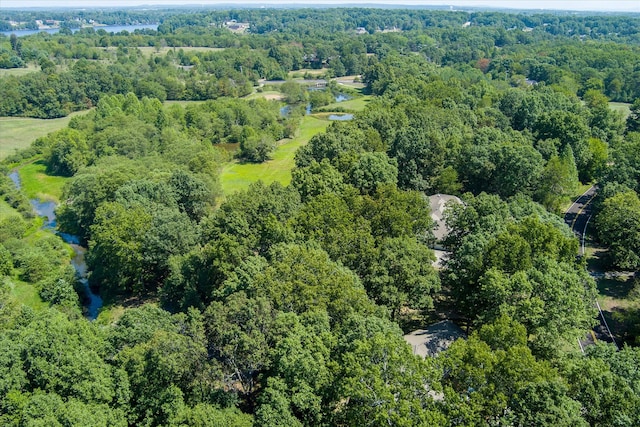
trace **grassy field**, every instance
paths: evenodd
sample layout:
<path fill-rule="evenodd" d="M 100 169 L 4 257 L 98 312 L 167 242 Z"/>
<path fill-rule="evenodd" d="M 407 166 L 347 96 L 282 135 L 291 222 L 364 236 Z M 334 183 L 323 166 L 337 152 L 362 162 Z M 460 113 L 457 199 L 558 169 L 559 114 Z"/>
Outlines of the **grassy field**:
<path fill-rule="evenodd" d="M 0 218 L 6 218 L 12 215 L 19 215 L 16 211 L 9 206 L 4 200 L 5 199 L 0 199 Z"/>
<path fill-rule="evenodd" d="M 40 297 L 38 291 L 34 285 L 17 280 L 11 282 L 11 293 L 17 301 L 37 311 L 47 308 L 49 304 L 43 301 Z"/>
<path fill-rule="evenodd" d="M 340 109 L 352 111 L 356 112 L 364 110 L 366 106 L 372 98 L 369 94 L 361 97 L 355 98 L 340 102 L 338 102 L 322 107 L 322 111 L 326 111 L 328 112 L 334 109 Z"/>
<path fill-rule="evenodd" d="M 629 116 L 630 112 L 630 108 L 631 104 L 627 103 L 613 102 L 609 102 L 609 107 L 615 111 L 619 111 L 623 113 L 625 119 Z"/>
<path fill-rule="evenodd" d="M 327 71 L 327 69 L 301 69 L 299 70 L 291 71 L 288 73 L 288 77 L 293 78 L 303 78 L 306 73 L 315 77 L 325 74 Z"/>
<path fill-rule="evenodd" d="M 46 166 L 41 160 L 22 166 L 19 171 L 22 187 L 22 191 L 26 194 L 29 199 L 52 200 L 58 202 L 62 194 L 62 189 L 68 178 L 57 176 L 53 176 L 46 174 Z"/>
<path fill-rule="evenodd" d="M 33 72 L 38 71 L 39 67 L 30 63 L 27 67 L 23 68 L 0 69 L 0 77 L 13 76 L 17 77 Z"/>
<path fill-rule="evenodd" d="M 73 116 L 86 113 L 86 111 L 82 111 L 73 113 L 66 117 L 55 119 L 40 119 L 17 117 L 0 117 L 0 161 L 17 150 L 26 148 L 36 139 L 49 133 L 66 127 Z"/>
<path fill-rule="evenodd" d="M 270 91 L 256 92 L 247 96 L 243 99 L 251 100 L 253 99 L 264 98 L 268 100 L 279 100 L 283 98 L 284 98 L 284 96 L 281 92 L 273 90 L 268 90 Z"/>
<path fill-rule="evenodd" d="M 265 183 L 269 184 L 277 181 L 284 185 L 288 184 L 291 179 L 291 171 L 294 165 L 294 157 L 297 149 L 308 142 L 314 135 L 325 130 L 330 122 L 306 115 L 302 121 L 296 137 L 281 144 L 274 153 L 272 160 L 259 164 L 233 162 L 223 168 L 220 179 L 224 195 L 228 195 L 247 188 L 252 183 L 261 180 Z"/>

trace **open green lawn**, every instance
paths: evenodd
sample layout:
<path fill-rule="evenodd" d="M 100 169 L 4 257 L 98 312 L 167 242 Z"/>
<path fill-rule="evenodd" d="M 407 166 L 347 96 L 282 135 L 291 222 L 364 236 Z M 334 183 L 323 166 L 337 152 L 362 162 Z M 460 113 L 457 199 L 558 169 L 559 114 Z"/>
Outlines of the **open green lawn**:
<path fill-rule="evenodd" d="M 11 280 L 11 293 L 17 301 L 37 311 L 47 308 L 49 305 L 40 298 L 38 291 L 34 285 L 17 280 Z"/>
<path fill-rule="evenodd" d="M 13 215 L 19 215 L 15 210 L 8 205 L 4 199 L 0 199 L 0 218 L 6 218 Z"/>
<path fill-rule="evenodd" d="M 340 102 L 338 102 L 322 107 L 322 111 L 326 111 L 328 112 L 334 109 L 340 109 L 357 112 L 364 110 L 366 106 L 372 98 L 369 94 L 361 97 L 355 98 Z"/>
<path fill-rule="evenodd" d="M 15 76 L 17 77 L 33 72 L 37 71 L 41 68 L 30 63 L 27 67 L 23 68 L 17 68 L 3 69 L 5 68 L 0 69 L 0 77 L 11 76 Z"/>
<path fill-rule="evenodd" d="M 256 92 L 247 96 L 243 99 L 251 100 L 252 99 L 264 98 L 268 100 L 280 100 L 285 97 L 284 96 L 281 92 L 272 90 L 268 91 Z"/>
<path fill-rule="evenodd" d="M 55 119 L 41 119 L 17 117 L 0 117 L 0 161 L 17 150 L 26 148 L 36 139 L 49 133 L 66 127 L 72 117 L 76 115 L 86 113 L 86 111 L 82 111 L 73 113 L 66 117 Z"/>
<path fill-rule="evenodd" d="M 23 191 L 29 199 L 33 199 L 52 200 L 58 202 L 62 194 L 62 189 L 68 178 L 59 176 L 51 176 L 46 173 L 46 165 L 41 161 L 37 161 L 25 165 L 19 168 L 19 173 Z"/>
<path fill-rule="evenodd" d="M 325 130 L 330 122 L 306 115 L 302 121 L 296 137 L 279 145 L 274 154 L 272 160 L 259 164 L 233 162 L 224 167 L 220 177 L 223 193 L 227 195 L 247 188 L 251 183 L 261 180 L 267 184 L 277 181 L 286 186 L 291 181 L 291 171 L 294 165 L 294 157 L 297 149 L 308 142 L 314 135 Z"/>
<path fill-rule="evenodd" d="M 630 112 L 630 108 L 631 104 L 627 103 L 613 102 L 609 102 L 609 107 L 615 111 L 619 111 L 623 113 L 625 119 L 629 116 Z"/>
<path fill-rule="evenodd" d="M 296 70 L 288 72 L 288 77 L 293 78 L 303 78 L 304 75 L 307 74 L 314 76 L 319 76 L 326 73 L 327 69 L 313 69 L 307 68 L 305 69 Z"/>

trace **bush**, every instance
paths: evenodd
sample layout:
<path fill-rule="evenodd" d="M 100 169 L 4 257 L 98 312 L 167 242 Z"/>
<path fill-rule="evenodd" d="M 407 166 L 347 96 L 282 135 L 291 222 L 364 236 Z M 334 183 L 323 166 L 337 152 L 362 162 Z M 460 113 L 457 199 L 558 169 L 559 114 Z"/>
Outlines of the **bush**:
<path fill-rule="evenodd" d="M 13 260 L 11 254 L 4 246 L 0 244 L 0 276 L 11 276 L 13 269 Z"/>
<path fill-rule="evenodd" d="M 269 159 L 276 146 L 274 139 L 269 135 L 261 135 L 263 136 L 250 137 L 245 141 L 241 142 L 240 147 L 239 157 L 251 162 L 260 163 Z"/>
<path fill-rule="evenodd" d="M 72 266 L 67 266 L 67 268 L 62 269 L 60 273 L 52 276 L 39 283 L 39 294 L 42 299 L 51 304 L 69 306 L 78 306 L 78 295 L 74 286 L 76 280 L 75 275 L 75 271 Z"/>

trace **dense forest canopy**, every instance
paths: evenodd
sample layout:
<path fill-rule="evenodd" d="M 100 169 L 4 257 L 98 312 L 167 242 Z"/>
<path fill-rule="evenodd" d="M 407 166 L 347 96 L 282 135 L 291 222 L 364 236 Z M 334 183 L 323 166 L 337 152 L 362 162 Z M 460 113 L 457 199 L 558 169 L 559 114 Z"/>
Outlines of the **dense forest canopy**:
<path fill-rule="evenodd" d="M 1 30 L 31 28 L 43 19 L 57 22 L 60 32 L 0 37 L 0 116 L 49 119 L 76 112 L 63 129 L 44 135 L 0 164 L 0 424 L 12 426 L 334 426 L 488 426 L 495 425 L 634 426 L 640 424 L 640 128 L 640 16 L 547 14 L 351 8 L 211 10 L 2 11 Z M 435 356 L 419 357 L 402 335 L 444 319 L 454 320 L 466 335 Z M 285 168 L 289 178 L 267 178 L 239 191 L 225 191 L 221 179 L 233 164 Z M 56 223 L 43 227 L 28 196 L 34 170 L 60 183 L 59 194 L 43 179 L 34 197 L 56 201 Z M 598 189 L 579 213 L 592 213 L 583 232 L 562 217 L 574 198 L 593 185 Z M 447 203 L 443 216 L 448 234 L 438 238 L 429 195 L 457 195 L 461 203 Z M 92 21 L 102 24 L 158 23 L 158 28 L 110 33 L 99 27 L 79 27 Z M 614 343 L 602 342 L 597 301 L 611 314 Z M 96 320 L 87 320 L 87 302 L 97 292 L 106 302 Z M 282 161 L 284 147 L 304 139 L 288 164 Z M 88 276 L 78 277 L 78 254 L 84 254 Z M 611 101 L 624 103 L 628 115 L 611 108 Z M 351 120 L 327 122 L 332 113 Z"/>

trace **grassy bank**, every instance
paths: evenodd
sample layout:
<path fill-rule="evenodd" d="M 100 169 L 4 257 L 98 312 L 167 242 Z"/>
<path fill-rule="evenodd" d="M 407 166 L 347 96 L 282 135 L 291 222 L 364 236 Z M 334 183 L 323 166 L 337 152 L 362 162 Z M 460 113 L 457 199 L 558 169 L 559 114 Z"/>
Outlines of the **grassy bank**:
<path fill-rule="evenodd" d="M 279 145 L 274 154 L 272 160 L 258 164 L 233 162 L 224 167 L 220 177 L 223 193 L 227 195 L 247 188 L 252 183 L 261 180 L 267 184 L 277 181 L 286 186 L 291 180 L 291 171 L 294 165 L 294 157 L 297 149 L 308 142 L 313 136 L 325 130 L 330 122 L 306 115 L 302 120 L 300 127 L 295 138 L 286 141 Z"/>
<path fill-rule="evenodd" d="M 22 189 L 29 199 L 52 200 L 58 202 L 62 194 L 63 187 L 68 178 L 59 176 L 51 176 L 46 173 L 46 166 L 41 160 L 24 165 L 19 169 L 19 173 L 21 181 Z"/>
<path fill-rule="evenodd" d="M 369 94 L 361 97 L 355 98 L 340 102 L 333 103 L 323 107 L 320 110 L 324 112 L 330 112 L 336 110 L 350 111 L 353 112 L 363 111 L 372 98 Z"/>

